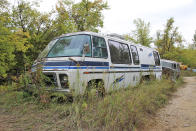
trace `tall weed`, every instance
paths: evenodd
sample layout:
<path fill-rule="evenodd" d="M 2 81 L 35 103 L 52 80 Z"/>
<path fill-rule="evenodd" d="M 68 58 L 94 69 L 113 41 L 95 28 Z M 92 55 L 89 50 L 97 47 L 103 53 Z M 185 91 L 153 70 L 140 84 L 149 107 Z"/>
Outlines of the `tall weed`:
<path fill-rule="evenodd" d="M 72 130 L 133 130 L 136 128 L 144 126 L 146 121 L 160 108 L 164 106 L 167 102 L 172 92 L 176 90 L 178 86 L 182 84 L 182 79 L 180 78 L 176 83 L 166 79 L 158 80 L 145 81 L 135 87 L 120 88 L 120 90 L 116 90 L 111 93 L 105 95 L 105 97 L 96 97 L 96 91 L 94 90 L 91 91 L 88 100 L 83 96 L 73 96 L 73 102 L 67 101 L 64 103 L 59 103 L 59 98 L 66 100 L 68 97 L 61 93 L 57 93 L 53 94 L 55 96 L 59 96 L 52 99 L 48 98 L 52 96 L 51 92 L 38 90 L 33 92 L 33 96 L 29 96 L 29 94 L 21 91 L 16 91 L 12 93 L 11 92 L 3 96 L 0 102 L 9 105 L 19 105 L 26 102 L 30 98 L 38 98 L 36 99 L 32 99 L 39 102 L 38 111 L 41 111 L 45 113 L 53 119 L 62 123 L 59 127 L 61 131 L 62 129 Z M 34 96 L 37 92 L 37 97 Z M 39 84 L 40 87 L 43 84 Z"/>
<path fill-rule="evenodd" d="M 127 87 L 129 88 L 119 90 L 107 95 L 103 98 L 99 98 L 87 100 L 81 98 L 77 100 L 79 101 L 74 101 L 69 107 L 69 114 L 66 118 L 66 124 L 67 124 L 74 129 L 98 130 L 132 130 L 136 128 L 144 125 L 151 115 L 155 114 L 156 110 L 160 108 L 165 105 L 168 101 L 168 99 L 173 91 L 175 91 L 178 85 L 181 84 L 181 79 L 175 83 L 169 80 L 164 79 L 159 81 L 144 82 L 136 87 Z M 67 109 L 66 112 L 67 115 Z"/>

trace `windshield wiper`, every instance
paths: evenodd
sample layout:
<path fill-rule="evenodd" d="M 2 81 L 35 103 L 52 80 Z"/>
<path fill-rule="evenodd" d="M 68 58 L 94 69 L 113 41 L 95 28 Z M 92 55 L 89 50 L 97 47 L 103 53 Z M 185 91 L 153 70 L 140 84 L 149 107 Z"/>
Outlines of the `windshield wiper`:
<path fill-rule="evenodd" d="M 82 61 L 78 61 L 70 57 L 68 59 L 74 62 L 74 64 L 75 62 L 77 66 L 82 66 L 80 64 L 84 65 L 86 64 Z"/>
<path fill-rule="evenodd" d="M 70 57 L 68 59 L 78 64 L 78 63 L 79 62 L 74 59 Z"/>

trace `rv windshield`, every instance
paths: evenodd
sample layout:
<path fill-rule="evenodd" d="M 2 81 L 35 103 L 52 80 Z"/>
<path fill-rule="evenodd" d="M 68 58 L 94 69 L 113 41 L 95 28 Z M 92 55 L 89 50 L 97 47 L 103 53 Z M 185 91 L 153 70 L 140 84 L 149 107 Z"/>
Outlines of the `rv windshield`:
<path fill-rule="evenodd" d="M 85 56 L 91 56 L 91 40 L 90 35 L 74 35 L 72 36 L 66 36 L 59 39 L 52 48 L 48 54 L 47 58 L 48 57 L 52 57 L 69 56 L 82 56 L 84 52 L 84 48 L 88 43 L 89 51 L 85 53 Z"/>

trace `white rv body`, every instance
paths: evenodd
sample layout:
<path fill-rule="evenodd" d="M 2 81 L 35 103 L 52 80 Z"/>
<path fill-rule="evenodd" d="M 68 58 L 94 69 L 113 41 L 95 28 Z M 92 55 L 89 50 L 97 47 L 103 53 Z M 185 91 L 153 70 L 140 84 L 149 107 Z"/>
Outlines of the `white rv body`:
<path fill-rule="evenodd" d="M 70 43 L 78 40 L 76 36 L 85 37 L 89 36 L 90 53 L 84 57 L 84 54 L 79 56 L 68 56 L 65 52 L 66 56 L 61 56 L 53 57 L 59 52 L 55 52 L 56 47 L 57 48 L 62 51 L 61 47 L 57 46 L 63 43 L 57 41 L 61 40 L 55 40 L 54 44 L 48 45 L 52 48 L 45 55 L 44 62 L 42 62 L 43 68 L 43 73 L 50 77 L 52 81 L 56 84 L 56 91 L 63 91 L 69 93 L 75 92 L 77 94 L 82 94 L 84 93 L 89 82 L 94 81 L 103 81 L 105 91 L 108 92 L 120 88 L 124 88 L 130 86 L 134 86 L 139 83 L 141 78 L 153 74 L 155 75 L 157 79 L 160 79 L 162 74 L 162 70 L 159 59 L 159 64 L 156 64 L 155 59 L 153 52 L 157 52 L 156 57 L 160 58 L 159 57 L 158 52 L 154 49 L 145 46 L 137 45 L 127 41 L 114 37 L 109 36 L 101 35 L 97 33 L 87 32 L 77 32 L 63 35 L 56 39 L 66 38 L 65 39 L 67 42 L 69 37 L 73 37 Z M 69 49 L 70 52 L 75 51 L 76 54 L 80 52 L 81 49 L 75 49 L 73 50 Z M 32 69 L 35 69 L 38 63 L 35 63 Z M 86 41 L 82 37 L 81 41 Z M 71 48 L 70 45 L 65 48 Z M 80 42 L 77 43 L 79 46 Z"/>
<path fill-rule="evenodd" d="M 153 53 L 159 53 L 156 50 L 149 47 L 144 46 L 140 45 L 135 45 L 137 46 L 140 58 L 140 63 L 143 77 L 144 76 L 149 76 L 149 73 L 151 73 L 155 75 L 157 79 L 158 77 L 159 79 L 161 78 L 161 74 L 159 74 L 161 68 L 160 65 L 160 57 L 161 56 L 157 55 L 158 59 L 157 60 L 157 64 L 154 56 L 155 54 Z"/>

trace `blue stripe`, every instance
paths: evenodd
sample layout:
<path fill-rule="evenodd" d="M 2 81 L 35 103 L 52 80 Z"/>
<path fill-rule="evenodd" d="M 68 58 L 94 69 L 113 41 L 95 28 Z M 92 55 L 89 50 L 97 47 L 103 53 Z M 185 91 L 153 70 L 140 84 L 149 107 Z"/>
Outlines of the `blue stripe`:
<path fill-rule="evenodd" d="M 55 66 L 57 67 L 46 66 L 42 68 L 45 69 L 109 69 L 109 66 L 103 67 L 93 67 L 81 66 L 77 67 L 76 65 L 76 67 L 64 66 L 57 66 L 59 67 Z M 111 67 L 111 69 L 140 69 L 140 67 Z"/>
<path fill-rule="evenodd" d="M 81 67 L 83 66 L 79 67 L 68 67 L 70 66 L 64 67 L 62 66 L 58 67 L 54 67 L 46 66 L 48 67 L 44 67 L 42 68 L 46 70 L 49 69 L 109 69 L 109 67 L 83 67 L 85 66 Z"/>
<path fill-rule="evenodd" d="M 141 69 L 162 69 L 158 67 L 153 68 L 149 68 L 141 67 Z"/>
<path fill-rule="evenodd" d="M 67 61 L 63 62 L 45 62 L 41 64 L 45 67 L 42 68 L 46 70 L 49 69 L 162 69 L 159 67 L 154 66 L 156 65 L 141 64 L 141 68 L 140 66 L 134 67 L 128 67 L 114 66 L 110 66 L 109 68 L 109 62 L 105 62 L 89 61 L 79 61 L 75 62 L 71 61 Z M 36 67 L 36 65 L 31 66 L 34 67 Z"/>
<path fill-rule="evenodd" d="M 142 64 L 141 63 L 141 67 L 146 68 L 153 67 L 157 67 L 154 65 Z"/>
<path fill-rule="evenodd" d="M 114 69 L 140 69 L 139 65 L 138 67 L 114 67 L 112 66 L 109 68 Z"/>
<path fill-rule="evenodd" d="M 43 65 L 46 66 L 78 66 L 76 65 L 85 66 L 109 66 L 109 62 L 103 62 L 89 61 L 79 61 L 75 62 L 71 61 L 68 61 L 64 62 L 44 62 Z"/>
<path fill-rule="evenodd" d="M 155 65 L 141 64 L 141 69 L 162 69 L 160 67 L 156 67 Z"/>
<path fill-rule="evenodd" d="M 52 67 L 57 66 L 79 66 L 77 65 L 82 66 L 109 66 L 109 62 L 105 62 L 91 61 L 79 61 L 75 62 L 71 61 L 66 61 L 64 62 L 42 62 L 41 64 L 44 66 L 54 66 Z M 141 68 L 156 68 L 156 67 L 155 65 L 141 64 Z M 140 68 L 139 66 L 137 67 L 122 67 L 117 66 L 113 67 L 109 67 L 112 68 L 119 68 L 117 69 L 122 68 Z M 37 66 L 35 65 L 31 66 L 33 67 Z"/>
<path fill-rule="evenodd" d="M 46 66 L 42 68 L 46 70 L 49 69 L 141 69 L 139 68 L 141 67 L 113 67 L 109 68 L 109 66 L 101 67 L 94 67 L 80 66 L 76 67 L 78 66 L 73 67 L 69 66 L 59 66 L 53 67 L 49 66 Z M 142 69 L 161 69 L 159 68 L 141 68 Z"/>

